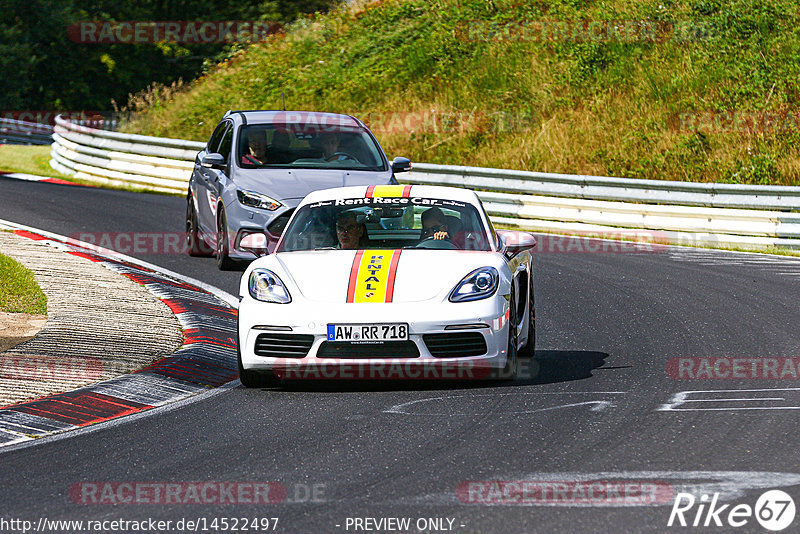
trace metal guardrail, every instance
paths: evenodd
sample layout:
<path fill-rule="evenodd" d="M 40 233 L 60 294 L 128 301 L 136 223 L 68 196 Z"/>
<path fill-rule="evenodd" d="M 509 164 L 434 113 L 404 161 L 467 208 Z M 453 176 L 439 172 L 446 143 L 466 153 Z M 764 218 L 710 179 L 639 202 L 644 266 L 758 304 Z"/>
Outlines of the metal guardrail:
<path fill-rule="evenodd" d="M 444 184 L 487 190 L 561 197 L 630 202 L 668 204 L 730 208 L 754 208 L 766 210 L 800 210 L 800 187 L 666 181 L 562 174 L 487 168 L 416 163 L 414 167 L 414 180 L 419 183 Z"/>
<path fill-rule="evenodd" d="M 45 124 L 28 122 L 5 118 L 0 118 L 0 144 L 46 145 L 52 144 L 53 128 L 49 125 Z"/>
<path fill-rule="evenodd" d="M 75 123 L 58 116 L 54 130 L 50 164 L 56 170 L 79 179 L 95 183 L 132 186 L 147 190 L 170 193 L 182 193 L 186 191 L 196 153 L 204 147 L 204 143 L 191 141 L 129 134 L 97 129 Z"/>
<path fill-rule="evenodd" d="M 623 238 L 633 230 L 635 239 L 646 239 L 649 232 L 655 240 L 698 246 L 729 246 L 746 248 L 775 246 L 800 249 L 800 212 L 800 187 L 696 183 L 558 174 L 416 163 L 411 172 L 401 177 L 408 183 L 467 187 L 477 190 L 489 214 L 496 223 L 537 231 Z M 185 193 L 196 154 L 205 143 L 104 131 L 75 124 L 58 117 L 53 137 L 51 167 L 87 181 L 136 186 L 144 189 L 181 194 Z"/>

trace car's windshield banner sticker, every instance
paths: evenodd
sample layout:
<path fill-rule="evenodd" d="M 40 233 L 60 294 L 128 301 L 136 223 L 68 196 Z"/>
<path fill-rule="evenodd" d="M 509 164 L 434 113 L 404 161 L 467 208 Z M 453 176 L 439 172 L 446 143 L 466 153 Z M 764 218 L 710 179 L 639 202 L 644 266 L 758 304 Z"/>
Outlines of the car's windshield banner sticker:
<path fill-rule="evenodd" d="M 448 200 L 416 197 L 410 198 L 397 196 L 393 197 L 386 196 L 376 197 L 351 198 L 345 199 L 337 199 L 333 201 L 333 206 L 376 206 L 389 204 L 392 205 L 416 205 L 429 207 L 436 206 L 462 208 L 466 206 L 466 203 Z M 316 208 L 331 205 L 328 203 L 320 203 L 309 204 L 309 208 Z"/>
<path fill-rule="evenodd" d="M 371 185 L 367 187 L 366 198 L 381 198 L 385 197 L 392 198 L 409 198 L 412 185 Z"/>
<path fill-rule="evenodd" d="M 358 250 L 355 256 L 351 270 L 346 303 L 387 303 L 392 302 L 397 266 L 401 252 L 400 250 Z"/>

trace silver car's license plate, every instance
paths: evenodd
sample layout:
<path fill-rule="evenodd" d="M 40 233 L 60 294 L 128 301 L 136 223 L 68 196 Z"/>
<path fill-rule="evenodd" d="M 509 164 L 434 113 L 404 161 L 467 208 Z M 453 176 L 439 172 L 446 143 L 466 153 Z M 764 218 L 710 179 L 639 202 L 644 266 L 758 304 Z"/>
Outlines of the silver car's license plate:
<path fill-rule="evenodd" d="M 408 323 L 384 323 L 380 324 L 327 324 L 328 341 L 357 342 L 369 342 L 402 341 L 408 340 Z"/>

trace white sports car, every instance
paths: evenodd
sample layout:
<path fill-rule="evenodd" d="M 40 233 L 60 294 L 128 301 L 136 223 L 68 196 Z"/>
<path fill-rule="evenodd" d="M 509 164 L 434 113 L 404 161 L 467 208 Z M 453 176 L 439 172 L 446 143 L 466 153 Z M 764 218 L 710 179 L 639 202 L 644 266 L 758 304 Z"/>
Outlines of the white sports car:
<path fill-rule="evenodd" d="M 472 190 L 422 185 L 379 185 L 336 188 L 310 193 L 293 214 L 273 254 L 254 260 L 241 279 L 238 327 L 239 369 L 242 385 L 261 388 L 277 379 L 310 378 L 397 378 L 420 379 L 515 378 L 518 356 L 532 356 L 535 339 L 535 319 L 531 252 L 537 241 L 530 233 L 494 230 L 477 196 Z"/>

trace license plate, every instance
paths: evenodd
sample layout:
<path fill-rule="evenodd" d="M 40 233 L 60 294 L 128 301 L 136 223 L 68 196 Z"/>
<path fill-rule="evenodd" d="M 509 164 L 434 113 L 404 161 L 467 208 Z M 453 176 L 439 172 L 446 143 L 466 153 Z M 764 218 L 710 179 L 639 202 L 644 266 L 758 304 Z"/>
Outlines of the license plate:
<path fill-rule="evenodd" d="M 392 323 L 390 324 L 328 324 L 328 341 L 355 342 L 373 342 L 396 341 L 403 341 L 408 340 L 408 323 Z"/>

